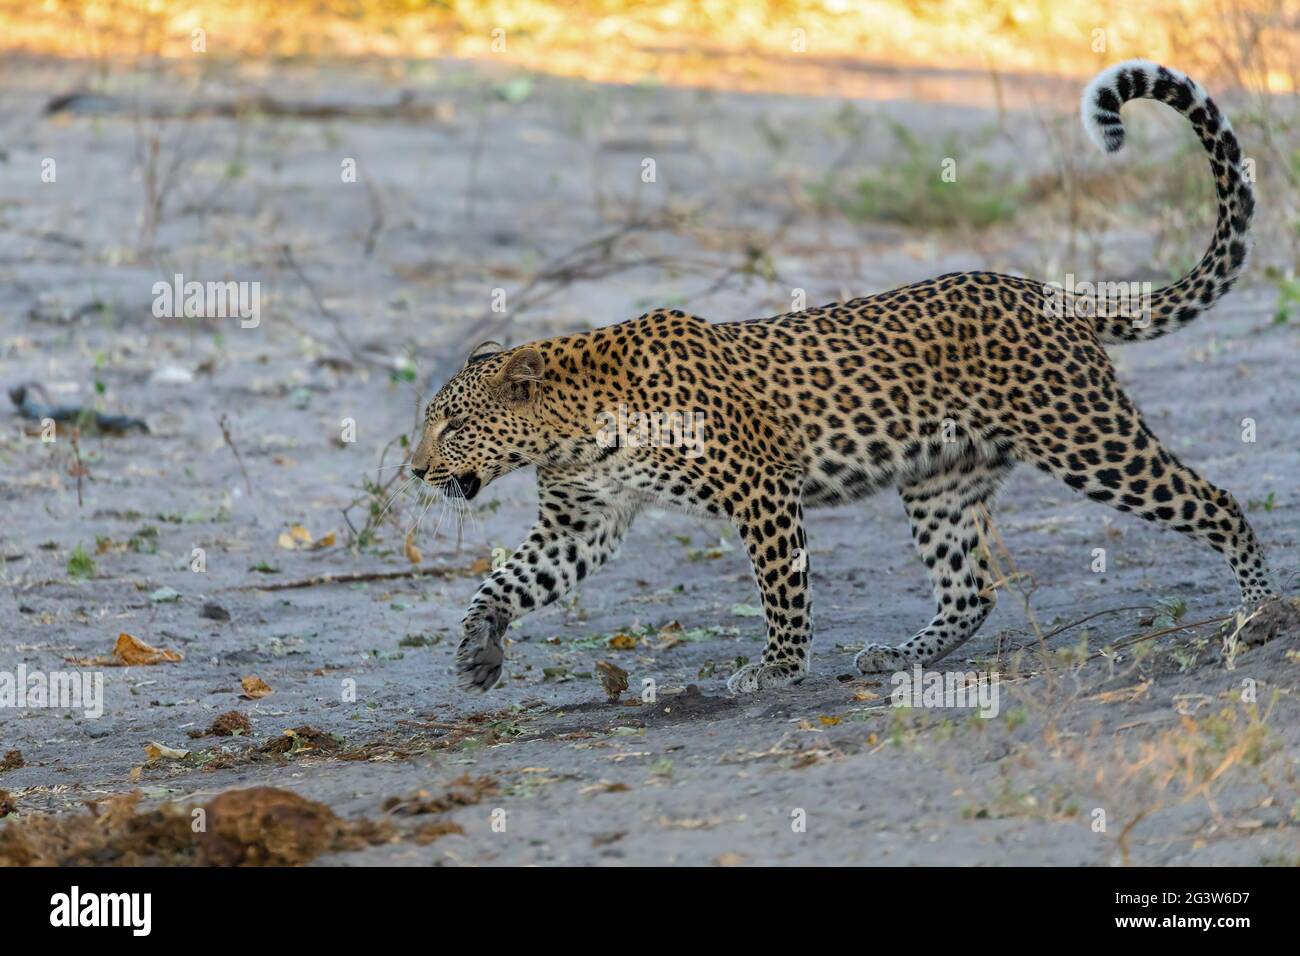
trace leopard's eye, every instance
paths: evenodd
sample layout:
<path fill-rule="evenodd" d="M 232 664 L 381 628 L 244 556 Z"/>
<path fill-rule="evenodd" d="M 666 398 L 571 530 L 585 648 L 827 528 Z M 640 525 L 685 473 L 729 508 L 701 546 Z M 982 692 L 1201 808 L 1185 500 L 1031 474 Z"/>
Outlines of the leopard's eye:
<path fill-rule="evenodd" d="M 445 439 L 464 425 L 466 420 L 464 417 L 456 417 L 458 418 L 449 419 L 440 434 L 440 438 Z"/>

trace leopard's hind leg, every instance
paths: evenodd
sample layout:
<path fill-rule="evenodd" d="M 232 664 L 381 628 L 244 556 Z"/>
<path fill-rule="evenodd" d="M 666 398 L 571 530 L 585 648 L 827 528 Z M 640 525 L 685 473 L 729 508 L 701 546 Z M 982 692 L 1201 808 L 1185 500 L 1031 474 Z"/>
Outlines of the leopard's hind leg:
<path fill-rule="evenodd" d="M 1133 403 L 1114 380 L 1103 386 L 1104 405 L 1091 409 L 1067 440 L 1043 433 L 1025 436 L 1023 457 L 1091 498 L 1183 534 L 1210 546 L 1226 559 L 1236 579 L 1243 604 L 1250 605 L 1275 594 L 1263 550 L 1234 495 L 1213 485 L 1180 461 L 1150 430 Z"/>
<path fill-rule="evenodd" d="M 899 485 L 915 544 L 931 578 L 937 608 L 933 619 L 910 639 L 898 646 L 870 643 L 854 659 L 861 673 L 895 672 L 939 660 L 968 640 L 986 619 L 995 602 L 987 555 L 981 548 L 981 506 L 988 503 L 1014 463 L 1005 458 L 986 459 L 971 457 L 943 472 Z"/>

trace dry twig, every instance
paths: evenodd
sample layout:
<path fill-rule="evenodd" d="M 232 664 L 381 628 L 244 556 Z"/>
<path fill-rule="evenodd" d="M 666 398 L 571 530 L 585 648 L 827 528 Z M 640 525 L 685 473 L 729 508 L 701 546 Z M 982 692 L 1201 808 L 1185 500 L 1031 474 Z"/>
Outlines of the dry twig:
<path fill-rule="evenodd" d="M 250 479 L 243 462 L 239 451 L 235 444 L 231 435 L 227 416 L 223 413 L 219 418 L 218 422 L 225 444 L 232 450 L 246 485 L 250 497 L 253 492 Z"/>

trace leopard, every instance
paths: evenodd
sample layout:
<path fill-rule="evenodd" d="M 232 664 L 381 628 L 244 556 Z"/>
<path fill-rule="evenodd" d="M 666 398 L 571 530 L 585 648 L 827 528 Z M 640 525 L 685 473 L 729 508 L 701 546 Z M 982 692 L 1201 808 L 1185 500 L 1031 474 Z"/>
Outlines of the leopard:
<path fill-rule="evenodd" d="M 900 644 L 868 643 L 853 660 L 861 675 L 895 673 L 936 664 L 973 637 L 993 609 L 999 587 L 990 566 L 990 504 L 1013 468 L 1025 462 L 1055 477 L 1080 494 L 1194 539 L 1226 558 L 1246 606 L 1273 596 L 1272 575 L 1253 529 L 1233 495 L 1202 478 L 1160 441 L 1117 379 L 1106 346 L 1153 340 L 1188 324 L 1226 295 L 1245 268 L 1255 197 L 1238 142 L 1227 118 L 1199 83 L 1176 69 L 1135 59 L 1104 69 L 1085 88 L 1080 105 L 1085 132 L 1104 153 L 1116 153 L 1126 140 L 1120 107 L 1135 98 L 1163 102 L 1187 119 L 1205 149 L 1215 184 L 1217 215 L 1211 244 L 1187 275 L 1146 295 L 1140 308 L 1109 309 L 1081 289 L 985 271 L 951 273 L 884 292 L 771 317 L 716 323 L 678 309 L 658 309 L 621 323 L 506 348 L 493 341 L 478 346 L 430 402 L 408 468 L 423 490 L 463 506 L 489 484 L 523 466 L 537 469 L 538 516 L 522 543 L 482 581 L 465 612 L 454 664 L 459 682 L 468 691 L 488 691 L 503 679 L 507 628 L 521 616 L 555 602 L 612 559 L 639 512 L 653 505 L 730 523 L 752 566 L 767 632 L 761 658 L 736 668 L 725 684 L 735 696 L 800 683 L 810 674 L 813 621 L 804 509 L 844 505 L 894 485 L 932 587 L 935 610 L 929 622 Z"/>

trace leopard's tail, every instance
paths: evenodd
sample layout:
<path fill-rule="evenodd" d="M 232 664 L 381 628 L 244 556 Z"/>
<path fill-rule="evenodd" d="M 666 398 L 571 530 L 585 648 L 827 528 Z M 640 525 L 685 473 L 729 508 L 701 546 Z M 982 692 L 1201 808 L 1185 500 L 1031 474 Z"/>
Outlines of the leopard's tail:
<path fill-rule="evenodd" d="M 1240 147 L 1228 121 L 1201 85 L 1177 70 L 1142 60 L 1132 60 L 1110 67 L 1094 78 L 1084 91 L 1081 103 L 1083 124 L 1090 138 L 1108 154 L 1120 150 L 1126 135 L 1120 115 L 1121 106 L 1131 99 L 1144 98 L 1160 100 L 1188 118 L 1207 152 L 1215 180 L 1218 211 L 1213 241 L 1197 265 L 1179 281 L 1143 296 L 1139 308 L 1103 308 L 1107 303 L 1096 301 L 1092 312 L 1102 343 L 1132 342 L 1153 339 L 1187 324 L 1226 294 L 1242 271 L 1247 255 L 1249 230 L 1255 202 L 1253 189 L 1243 167 Z"/>

